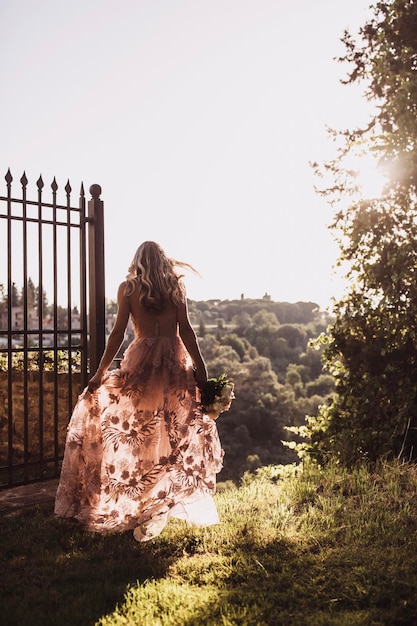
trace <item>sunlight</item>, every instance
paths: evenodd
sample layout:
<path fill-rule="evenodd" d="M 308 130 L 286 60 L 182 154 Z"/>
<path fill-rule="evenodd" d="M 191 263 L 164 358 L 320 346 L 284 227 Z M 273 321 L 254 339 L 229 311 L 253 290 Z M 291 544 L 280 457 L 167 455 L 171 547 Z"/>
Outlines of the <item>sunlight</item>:
<path fill-rule="evenodd" d="M 359 155 L 354 168 L 356 182 L 363 198 L 370 199 L 375 199 L 380 198 L 383 194 L 384 189 L 387 183 L 387 174 L 379 165 L 377 161 L 370 153 Z"/>

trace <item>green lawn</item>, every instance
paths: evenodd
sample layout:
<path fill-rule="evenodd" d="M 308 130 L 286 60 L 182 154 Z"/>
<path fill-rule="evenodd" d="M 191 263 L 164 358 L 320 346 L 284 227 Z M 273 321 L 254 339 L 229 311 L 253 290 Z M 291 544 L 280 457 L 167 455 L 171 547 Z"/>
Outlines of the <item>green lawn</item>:
<path fill-rule="evenodd" d="M 383 465 L 372 474 L 363 467 L 351 472 L 335 468 L 320 470 L 313 467 L 262 468 L 255 477 L 246 477 L 242 487 L 219 492 L 216 498 L 222 522 L 219 526 L 194 530 L 174 520 L 159 538 L 144 544 L 137 544 L 130 533 L 107 536 L 90 534 L 53 517 L 51 505 L 43 505 L 2 520 L 0 596 L 0 624 L 14 626 L 89 626 L 127 626 L 277 625 L 288 626 L 417 626 L 417 467 L 397 464 Z"/>

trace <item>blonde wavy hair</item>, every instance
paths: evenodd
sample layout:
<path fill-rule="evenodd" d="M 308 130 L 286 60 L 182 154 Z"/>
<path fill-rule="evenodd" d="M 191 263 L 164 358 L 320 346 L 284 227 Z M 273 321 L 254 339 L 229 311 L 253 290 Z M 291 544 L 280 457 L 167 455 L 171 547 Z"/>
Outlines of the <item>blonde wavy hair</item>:
<path fill-rule="evenodd" d="M 126 277 L 126 296 L 131 295 L 134 291 L 137 283 L 139 287 L 139 300 L 142 306 L 148 310 L 158 312 L 162 311 L 169 302 L 176 306 L 181 301 L 185 299 L 185 289 L 181 279 L 183 275 L 176 272 L 176 267 L 186 268 L 196 273 L 195 269 L 190 265 L 168 257 L 158 243 L 151 241 L 145 241 L 138 248 L 133 258 Z"/>

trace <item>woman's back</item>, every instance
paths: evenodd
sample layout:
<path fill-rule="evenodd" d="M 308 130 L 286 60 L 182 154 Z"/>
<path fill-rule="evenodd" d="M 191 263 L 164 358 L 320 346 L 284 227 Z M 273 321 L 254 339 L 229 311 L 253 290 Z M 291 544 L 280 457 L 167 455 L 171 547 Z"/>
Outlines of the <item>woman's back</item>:
<path fill-rule="evenodd" d="M 140 286 L 136 283 L 133 293 L 128 296 L 131 318 L 135 333 L 137 337 L 174 336 L 177 334 L 177 323 L 178 321 L 177 308 L 174 304 L 168 302 L 163 310 L 159 312 L 147 310 L 139 301 L 139 292 Z"/>

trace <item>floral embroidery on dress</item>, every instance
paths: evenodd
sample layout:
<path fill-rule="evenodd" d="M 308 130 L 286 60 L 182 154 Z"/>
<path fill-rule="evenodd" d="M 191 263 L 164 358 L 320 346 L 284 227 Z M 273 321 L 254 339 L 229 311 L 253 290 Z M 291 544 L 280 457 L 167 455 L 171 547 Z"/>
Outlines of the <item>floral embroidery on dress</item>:
<path fill-rule="evenodd" d="M 108 372 L 100 388 L 91 395 L 86 389 L 78 399 L 69 426 L 60 482 L 56 496 L 55 513 L 60 517 L 77 519 L 86 529 L 101 532 L 135 529 L 135 538 L 142 541 L 158 535 L 172 514 L 197 525 L 217 523 L 218 519 L 212 495 L 215 491 L 216 475 L 222 468 L 223 454 L 215 422 L 203 413 L 197 397 L 192 365 L 180 338 L 176 336 L 136 338 L 129 347 L 119 369 Z"/>

